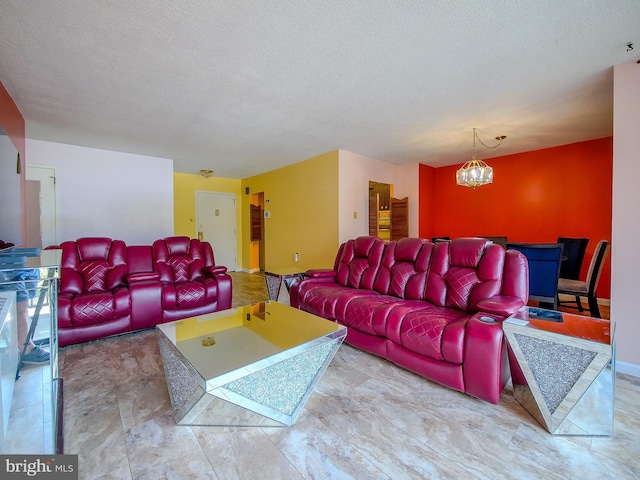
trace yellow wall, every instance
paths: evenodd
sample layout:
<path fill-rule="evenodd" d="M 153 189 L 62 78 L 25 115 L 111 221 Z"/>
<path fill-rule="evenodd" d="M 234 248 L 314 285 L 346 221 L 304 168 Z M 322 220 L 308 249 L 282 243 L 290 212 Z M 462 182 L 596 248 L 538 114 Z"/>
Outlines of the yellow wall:
<path fill-rule="evenodd" d="M 331 268 L 338 248 L 338 151 L 334 151 L 276 170 L 242 180 L 242 192 L 248 187 L 251 194 L 264 193 L 264 210 L 270 213 L 270 218 L 264 219 L 265 268 L 297 267 L 302 271 L 312 268 Z M 245 239 L 250 239 L 250 213 L 249 206 L 251 195 L 242 194 L 242 234 Z M 246 241 L 242 246 L 243 270 L 250 271 L 250 250 L 252 242 Z M 299 262 L 294 264 L 294 255 L 299 252 Z"/>
<path fill-rule="evenodd" d="M 241 193 L 241 181 L 237 179 L 231 179 L 214 177 L 206 178 L 198 175 L 179 173 L 174 173 L 174 234 L 188 236 L 194 239 L 197 234 L 195 222 L 196 216 L 196 191 L 203 191 L 231 193 L 236 194 L 236 210 L 237 220 L 236 229 L 238 233 L 237 238 L 238 265 L 242 265 L 243 254 L 242 247 L 243 232 L 242 225 L 242 212 L 244 197 Z"/>

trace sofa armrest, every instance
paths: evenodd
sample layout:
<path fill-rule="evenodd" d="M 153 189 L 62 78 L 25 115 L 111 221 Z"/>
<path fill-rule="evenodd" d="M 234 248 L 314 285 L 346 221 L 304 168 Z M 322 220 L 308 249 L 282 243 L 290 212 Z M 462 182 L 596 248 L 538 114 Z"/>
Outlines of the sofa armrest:
<path fill-rule="evenodd" d="M 311 278 L 334 278 L 337 274 L 337 270 L 325 269 L 313 269 L 305 271 L 305 276 Z"/>
<path fill-rule="evenodd" d="M 150 280 L 159 280 L 159 274 L 156 272 L 145 272 L 143 273 L 128 274 L 126 278 L 129 285 L 138 282 Z"/>
<path fill-rule="evenodd" d="M 525 302 L 521 298 L 508 296 L 494 296 L 480 301 L 477 305 L 477 309 L 481 312 L 507 317 L 513 314 L 519 309 L 524 306 Z"/>
<path fill-rule="evenodd" d="M 305 273 L 303 278 L 297 278 L 292 281 L 289 286 L 290 305 L 295 308 L 300 308 L 299 295 L 299 290 L 302 285 L 309 284 L 325 284 L 329 285 L 334 283 L 336 271 L 332 270 L 309 270 Z"/>
<path fill-rule="evenodd" d="M 209 275 L 217 275 L 224 274 L 228 271 L 226 266 L 205 266 L 203 269 L 204 272 Z"/>
<path fill-rule="evenodd" d="M 129 275 L 134 278 L 130 283 L 129 289 L 131 301 L 131 330 L 133 331 L 153 327 L 162 321 L 163 317 L 162 298 L 162 284 L 159 279 L 159 275 L 155 274 L 155 278 L 143 278 L 148 275 L 151 276 L 153 272 Z"/>
<path fill-rule="evenodd" d="M 501 393 L 510 377 L 509 365 L 505 339 L 501 320 L 494 323 L 486 323 L 480 320 L 481 315 L 476 314 L 468 320 L 465 336 L 464 361 L 462 366 L 466 393 L 494 404 L 499 404 Z"/>

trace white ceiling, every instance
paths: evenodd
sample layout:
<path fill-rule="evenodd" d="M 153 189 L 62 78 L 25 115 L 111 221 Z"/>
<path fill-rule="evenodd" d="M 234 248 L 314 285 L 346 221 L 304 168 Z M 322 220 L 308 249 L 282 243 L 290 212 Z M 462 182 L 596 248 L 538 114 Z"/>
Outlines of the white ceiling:
<path fill-rule="evenodd" d="M 419 162 L 435 166 L 462 163 L 470 158 L 473 126 L 487 144 L 498 134 L 508 135 L 500 149 L 478 151 L 478 158 L 509 154 L 612 135 L 613 65 L 640 59 L 640 0 L 366 0 L 282 1 L 202 0 L 91 1 L 81 0 L 0 0 L 0 78 L 27 121 L 27 137 L 174 159 L 174 171 L 192 173 L 211 168 L 221 177 L 243 178 L 303 160 L 338 148 L 398 164 Z M 635 42 L 633 51 L 627 51 L 627 42 Z"/>

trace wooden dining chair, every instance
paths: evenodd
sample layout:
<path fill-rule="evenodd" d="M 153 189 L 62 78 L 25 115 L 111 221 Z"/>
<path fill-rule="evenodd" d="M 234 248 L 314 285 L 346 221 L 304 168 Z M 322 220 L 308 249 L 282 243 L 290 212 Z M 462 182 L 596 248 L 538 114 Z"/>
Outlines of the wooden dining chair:
<path fill-rule="evenodd" d="M 527 259 L 529 264 L 529 300 L 539 301 L 541 307 L 557 310 L 558 304 L 558 282 L 560 269 L 563 253 L 563 245 L 560 243 L 543 243 L 539 244 L 525 243 L 518 243 L 506 242 L 507 249 L 512 249 L 517 250 L 523 253 Z"/>
<path fill-rule="evenodd" d="M 583 261 L 587 247 L 589 242 L 589 238 L 580 238 L 558 237 L 557 243 L 561 243 L 564 245 L 563 254 L 564 258 L 561 265 L 560 278 L 567 279 L 578 280 L 580 276 Z"/>
<path fill-rule="evenodd" d="M 575 297 L 576 301 L 562 301 L 561 304 L 569 308 L 575 308 L 580 312 L 584 311 L 581 302 L 581 297 L 586 297 L 588 302 L 591 317 L 601 318 L 600 310 L 598 305 L 596 291 L 599 281 L 604 261 L 610 250 L 610 243 L 605 240 L 600 240 L 597 245 L 593 256 L 590 263 L 588 273 L 585 281 L 560 278 L 558 284 L 558 293 Z"/>

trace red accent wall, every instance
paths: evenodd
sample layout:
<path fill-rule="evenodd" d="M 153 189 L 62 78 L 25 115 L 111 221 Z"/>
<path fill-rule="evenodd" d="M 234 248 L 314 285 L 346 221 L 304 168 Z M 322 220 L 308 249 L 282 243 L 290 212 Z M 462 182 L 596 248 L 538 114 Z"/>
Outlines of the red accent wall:
<path fill-rule="evenodd" d="M 419 164 L 419 200 L 418 211 L 420 212 L 419 221 L 419 231 L 418 236 L 422 238 L 430 238 L 434 236 L 434 220 L 436 207 L 435 202 L 435 197 L 433 193 L 435 178 L 435 168 L 423 164 Z"/>
<path fill-rule="evenodd" d="M 0 84 L 0 123 L 20 154 L 21 166 L 21 198 L 22 220 L 22 241 L 24 242 L 26 238 L 26 190 L 25 161 L 26 157 L 25 153 L 26 149 L 25 132 L 25 120 L 14 101 L 5 88 L 1 81 Z"/>
<path fill-rule="evenodd" d="M 597 242 L 602 239 L 611 241 L 612 211 L 612 187 L 613 137 L 606 138 L 500 157 L 487 160 L 494 170 L 494 183 L 474 189 L 455 185 L 455 172 L 461 165 L 435 168 L 432 175 L 426 166 L 420 167 L 420 203 L 419 228 L 420 236 L 495 236 L 506 235 L 509 241 L 522 242 L 555 242 L 558 237 L 585 237 L 590 239 L 581 273 L 581 279 L 585 278 Z M 598 289 L 598 298 L 610 298 L 610 254 L 604 266 Z M 422 210 L 422 196 L 430 196 L 434 199 L 432 211 Z"/>

